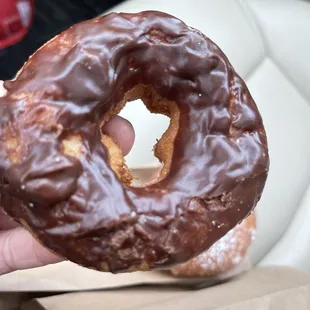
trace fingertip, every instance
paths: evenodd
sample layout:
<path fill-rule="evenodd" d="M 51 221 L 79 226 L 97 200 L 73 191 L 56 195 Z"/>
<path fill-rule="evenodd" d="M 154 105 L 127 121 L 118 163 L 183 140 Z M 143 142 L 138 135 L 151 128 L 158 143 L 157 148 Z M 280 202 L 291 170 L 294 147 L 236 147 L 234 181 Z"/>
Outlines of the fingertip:
<path fill-rule="evenodd" d="M 132 125 L 129 121 L 125 119 L 120 116 L 117 115 L 112 117 L 108 123 L 104 125 L 102 129 L 103 133 L 104 133 L 110 136 L 121 146 L 124 156 L 128 154 L 130 151 L 134 143 L 135 138 L 135 134 L 134 129 Z"/>

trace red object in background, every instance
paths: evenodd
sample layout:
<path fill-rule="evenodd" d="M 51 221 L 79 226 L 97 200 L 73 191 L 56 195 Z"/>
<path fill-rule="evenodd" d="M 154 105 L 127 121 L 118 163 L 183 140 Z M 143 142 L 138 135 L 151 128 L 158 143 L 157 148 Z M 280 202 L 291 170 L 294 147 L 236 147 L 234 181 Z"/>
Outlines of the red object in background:
<path fill-rule="evenodd" d="M 0 49 L 13 45 L 23 39 L 27 33 L 31 25 L 33 19 L 34 11 L 34 0 L 0 0 Z"/>

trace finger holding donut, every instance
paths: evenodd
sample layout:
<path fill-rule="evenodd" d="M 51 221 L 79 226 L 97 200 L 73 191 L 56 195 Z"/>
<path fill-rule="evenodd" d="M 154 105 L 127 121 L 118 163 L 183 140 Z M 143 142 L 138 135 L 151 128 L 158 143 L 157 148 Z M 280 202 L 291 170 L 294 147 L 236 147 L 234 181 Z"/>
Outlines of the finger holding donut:
<path fill-rule="evenodd" d="M 54 38 L 35 53 L 19 72 L 16 80 L 4 82 L 8 93 L 0 99 L 0 190 L 4 210 L 30 232 L 42 244 L 53 252 L 80 265 L 101 271 L 115 273 L 142 270 L 166 269 L 195 257 L 209 248 L 251 213 L 262 195 L 268 173 L 269 159 L 266 134 L 260 113 L 245 84 L 217 45 L 204 35 L 173 16 L 160 12 L 148 11 L 135 14 L 111 14 L 77 24 Z M 151 113 L 160 113 L 170 117 L 170 125 L 154 148 L 155 155 L 164 165 L 155 183 L 140 187 L 132 186 L 132 176 L 123 156 L 130 145 L 119 145 L 123 135 L 118 133 L 121 126 L 109 125 L 126 103 L 141 98 Z"/>

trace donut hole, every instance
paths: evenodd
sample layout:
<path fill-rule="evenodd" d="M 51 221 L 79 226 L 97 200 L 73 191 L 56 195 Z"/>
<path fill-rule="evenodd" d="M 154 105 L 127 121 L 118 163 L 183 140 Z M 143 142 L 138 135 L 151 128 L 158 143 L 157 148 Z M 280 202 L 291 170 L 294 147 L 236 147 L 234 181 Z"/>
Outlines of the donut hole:
<path fill-rule="evenodd" d="M 106 122 L 113 116 L 117 114 L 125 107 L 126 103 L 134 104 L 133 101 L 141 100 L 147 109 L 152 113 L 164 115 L 170 119 L 169 125 L 162 135 L 157 141 L 153 148 L 154 157 L 158 159 L 159 162 L 157 170 L 161 169 L 157 179 L 158 181 L 166 176 L 170 168 L 173 152 L 173 145 L 179 126 L 179 110 L 176 103 L 163 98 L 157 94 L 151 86 L 143 85 L 138 85 L 126 93 L 124 97 L 115 108 L 106 115 L 101 125 L 103 127 Z M 102 142 L 106 147 L 108 151 L 110 165 L 119 178 L 121 182 L 134 187 L 142 187 L 146 185 L 145 179 L 144 177 L 144 182 L 136 175 L 133 172 L 126 164 L 126 159 L 123 155 L 120 146 L 109 136 L 105 134 L 102 134 Z M 142 118 L 140 122 L 144 122 Z"/>

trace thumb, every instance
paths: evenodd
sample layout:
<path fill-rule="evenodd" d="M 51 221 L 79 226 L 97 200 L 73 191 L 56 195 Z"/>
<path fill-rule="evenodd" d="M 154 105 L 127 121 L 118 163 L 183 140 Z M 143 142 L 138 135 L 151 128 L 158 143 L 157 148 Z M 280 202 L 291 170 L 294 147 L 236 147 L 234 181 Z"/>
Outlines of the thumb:
<path fill-rule="evenodd" d="M 58 257 L 50 252 L 45 248 L 38 243 L 29 232 L 22 228 L 20 227 L 7 231 L 0 231 L 0 275 L 18 270 L 39 267 L 49 264 L 60 262 L 62 259 Z"/>

